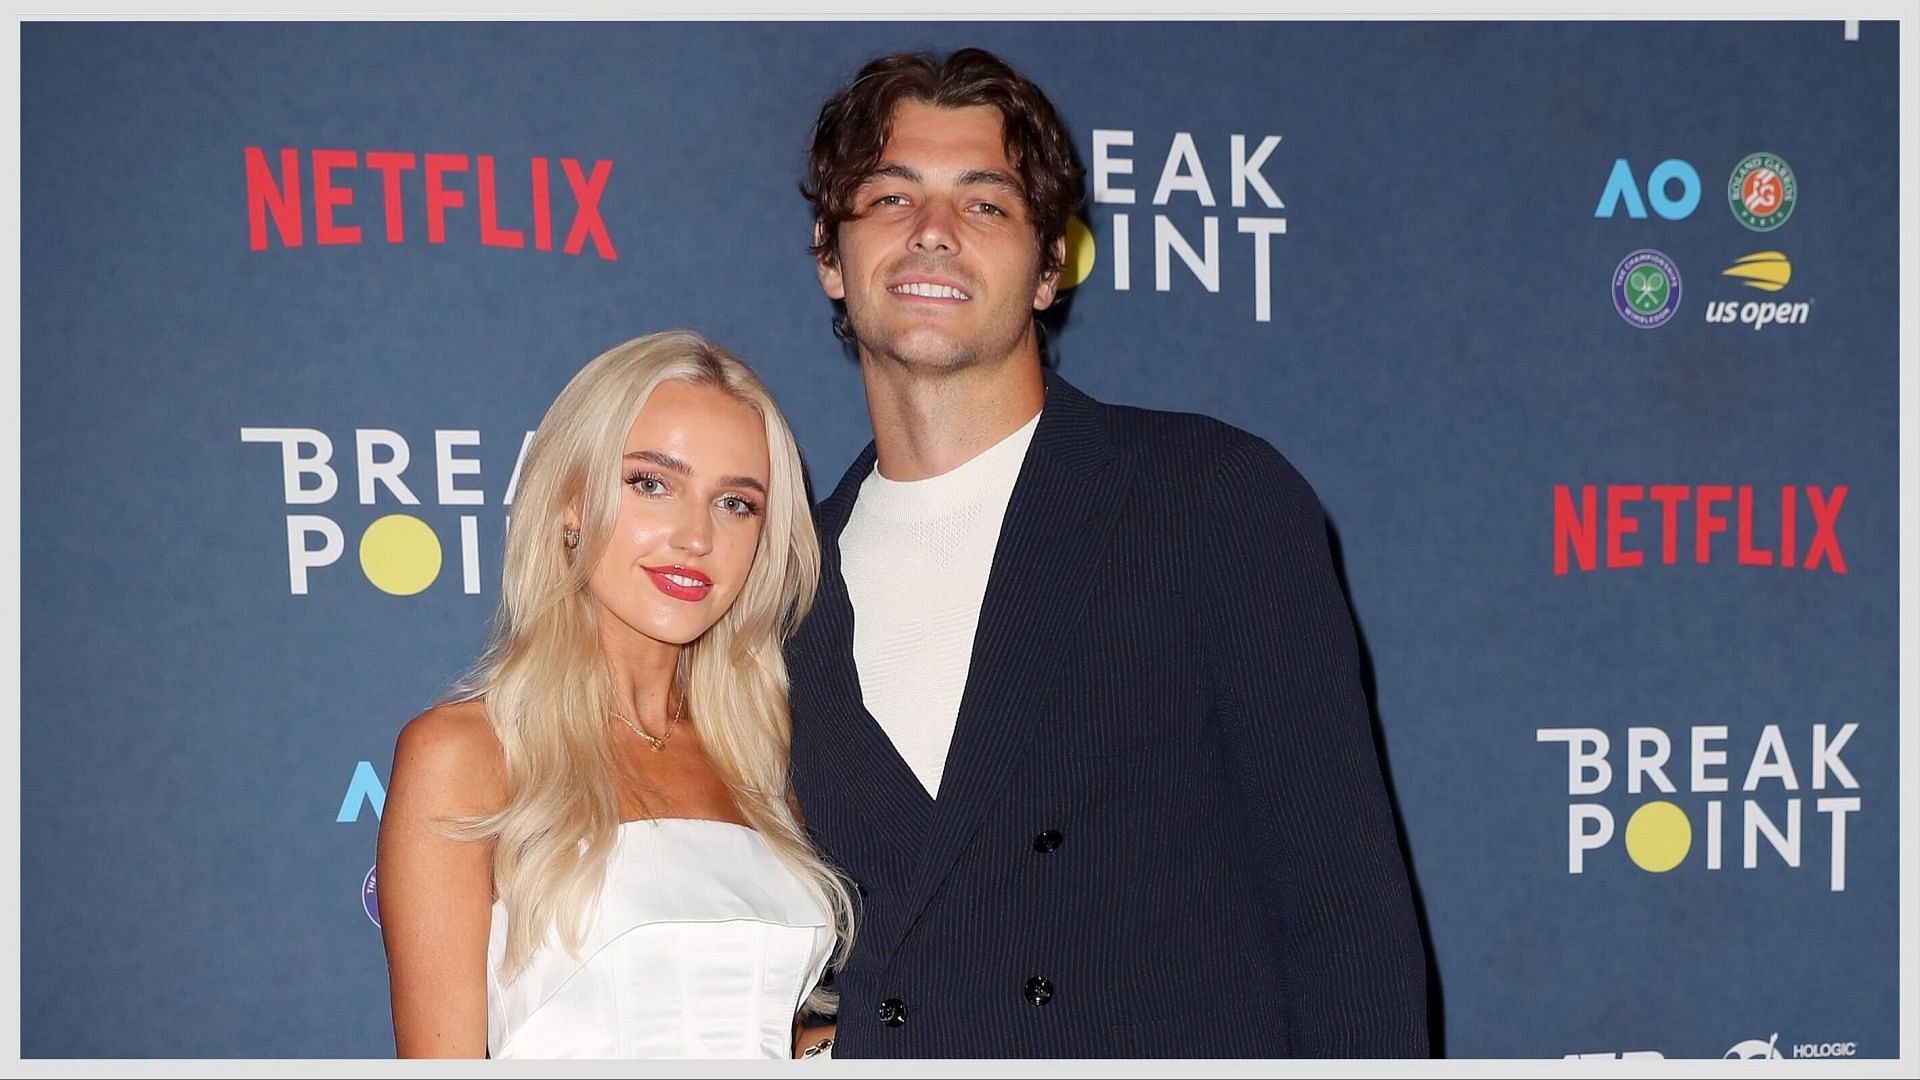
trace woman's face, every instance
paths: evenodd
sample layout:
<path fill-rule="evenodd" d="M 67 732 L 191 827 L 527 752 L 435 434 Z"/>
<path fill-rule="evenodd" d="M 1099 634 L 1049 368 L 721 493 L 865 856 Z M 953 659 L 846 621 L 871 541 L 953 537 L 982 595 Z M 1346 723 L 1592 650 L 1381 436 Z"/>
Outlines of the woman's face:
<path fill-rule="evenodd" d="M 618 513 L 608 543 L 588 582 L 607 629 L 619 634 L 621 628 L 665 644 L 684 645 L 696 639 L 724 615 L 738 596 L 754 560 L 765 517 L 770 478 L 769 453 L 762 417 L 747 404 L 717 388 L 669 381 L 653 390 L 629 431 L 619 466 L 623 482 Z"/>

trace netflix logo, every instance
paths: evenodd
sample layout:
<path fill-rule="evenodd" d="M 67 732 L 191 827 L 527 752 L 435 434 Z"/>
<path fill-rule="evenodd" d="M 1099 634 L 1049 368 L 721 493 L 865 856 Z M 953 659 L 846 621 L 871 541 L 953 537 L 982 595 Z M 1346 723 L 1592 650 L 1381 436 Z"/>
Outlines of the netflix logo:
<path fill-rule="evenodd" d="M 1583 571 L 1640 567 L 1651 560 L 1653 523 L 1658 522 L 1660 562 L 1668 566 L 1680 561 L 1682 538 L 1688 539 L 1693 563 L 1733 562 L 1743 566 L 1771 566 L 1848 573 L 1835 525 L 1848 492 L 1848 487 L 1787 486 L 1757 490 L 1749 485 L 1590 485 L 1553 487 L 1553 558 L 1555 575 L 1566 575 L 1573 564 Z M 1643 540 L 1641 525 L 1649 526 Z"/>
<path fill-rule="evenodd" d="M 565 206 L 554 205 L 555 171 L 546 157 L 533 157 L 523 168 L 531 183 L 529 201 L 503 207 L 496 184 L 496 160 L 490 155 L 313 149 L 304 155 L 294 147 L 278 150 L 277 166 L 261 146 L 244 148 L 249 247 L 256 252 L 269 247 L 269 223 L 282 248 L 299 248 L 306 242 L 308 220 L 315 245 L 359 245 L 367 228 L 381 228 L 388 244 L 402 244 L 408 239 L 407 218 L 424 215 L 426 241 L 444 245 L 451 219 L 456 229 L 477 230 L 482 246 L 554 251 L 556 208 L 568 214 L 560 250 L 567 255 L 581 255 L 589 242 L 600 259 L 616 261 L 617 253 L 599 208 L 614 163 L 600 158 L 587 169 L 577 158 L 558 158 L 558 176 L 566 189 Z M 382 198 L 378 211 L 356 206 L 352 173 L 378 173 Z"/>

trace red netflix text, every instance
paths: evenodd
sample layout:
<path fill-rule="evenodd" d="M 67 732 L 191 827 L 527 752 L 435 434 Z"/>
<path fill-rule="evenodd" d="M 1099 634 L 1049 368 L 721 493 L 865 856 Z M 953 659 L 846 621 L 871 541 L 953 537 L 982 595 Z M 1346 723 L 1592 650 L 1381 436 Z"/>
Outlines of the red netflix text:
<path fill-rule="evenodd" d="M 1684 517 L 1692 521 L 1683 538 L 1696 564 L 1731 560 L 1742 566 L 1771 566 L 1848 573 L 1835 525 L 1848 492 L 1848 487 L 1787 486 L 1757 490 L 1748 485 L 1588 485 L 1575 492 L 1569 485 L 1555 485 L 1553 492 L 1553 555 L 1555 575 L 1567 575 L 1571 563 L 1583 571 L 1643 566 L 1651 554 L 1651 526 L 1658 521 L 1660 562 L 1669 566 L 1681 560 Z M 1647 540 L 1637 539 L 1642 523 L 1649 525 Z"/>
<path fill-rule="evenodd" d="M 245 148 L 245 169 L 250 249 L 267 249 L 269 218 L 283 248 L 300 248 L 306 239 L 303 193 L 311 191 L 312 238 L 317 245 L 361 244 L 362 224 L 353 221 L 354 191 L 341 180 L 341 174 L 362 168 L 381 174 L 384 236 L 391 245 L 407 239 L 403 174 L 420 170 L 427 242 L 445 244 L 450 211 L 469 212 L 465 176 L 471 173 L 479 236 L 482 246 L 519 249 L 527 246 L 526 232 L 531 231 L 534 250 L 554 250 L 553 174 L 547 157 L 532 157 L 525 173 L 531 180 L 529 206 L 513 205 L 505 221 L 497 192 L 495 158 L 462 154 L 312 149 L 307 157 L 309 183 L 303 188 L 302 155 L 294 148 L 280 149 L 277 175 L 262 147 Z M 560 250 L 578 256 L 590 240 L 599 258 L 616 261 L 617 255 L 599 208 L 614 163 L 598 158 L 588 170 L 575 158 L 559 158 L 559 172 L 572 198 L 572 213 Z"/>

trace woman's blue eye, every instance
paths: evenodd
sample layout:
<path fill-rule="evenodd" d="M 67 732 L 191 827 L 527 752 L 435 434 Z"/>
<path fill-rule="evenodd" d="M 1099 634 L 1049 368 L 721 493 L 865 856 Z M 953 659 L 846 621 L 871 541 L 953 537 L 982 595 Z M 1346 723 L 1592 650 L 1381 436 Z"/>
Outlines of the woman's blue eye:
<path fill-rule="evenodd" d="M 640 473 L 627 477 L 626 482 L 641 494 L 649 496 L 664 494 L 666 490 L 665 481 L 659 476 L 648 473 Z"/>

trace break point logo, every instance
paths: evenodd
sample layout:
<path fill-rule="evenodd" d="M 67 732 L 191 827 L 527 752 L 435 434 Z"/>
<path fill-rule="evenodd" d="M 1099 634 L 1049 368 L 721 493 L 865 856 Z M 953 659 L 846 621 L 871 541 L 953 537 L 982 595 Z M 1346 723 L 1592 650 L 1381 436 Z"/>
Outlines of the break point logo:
<path fill-rule="evenodd" d="M 1756 738 L 1725 725 L 1631 726 L 1622 738 L 1596 728 L 1539 728 L 1535 741 L 1565 746 L 1567 809 L 1567 873 L 1614 873 L 1621 864 L 1611 847 L 1618 835 L 1626 862 L 1649 874 L 1665 875 L 1691 862 L 1693 872 L 1756 871 L 1765 862 L 1795 870 L 1826 864 L 1829 892 L 1845 892 L 1849 817 L 1863 811 L 1861 784 L 1844 761 L 1843 751 L 1861 724 L 1764 724 Z M 1618 781 L 1633 808 L 1622 828 L 1615 824 L 1626 808 L 1615 792 Z M 1745 758 L 1745 773 L 1730 766 Z M 1789 749 L 1790 742 L 1805 748 L 1803 755 Z"/>

